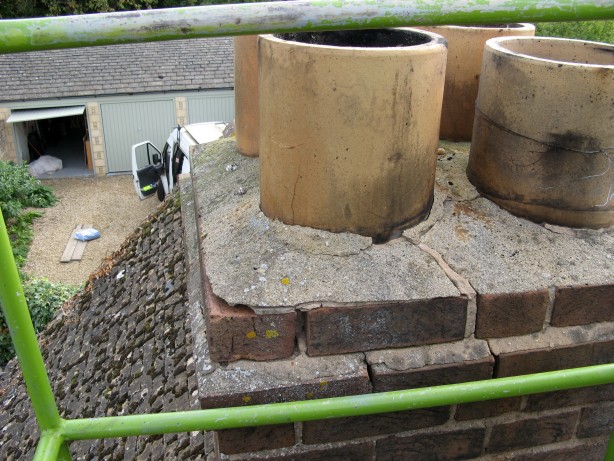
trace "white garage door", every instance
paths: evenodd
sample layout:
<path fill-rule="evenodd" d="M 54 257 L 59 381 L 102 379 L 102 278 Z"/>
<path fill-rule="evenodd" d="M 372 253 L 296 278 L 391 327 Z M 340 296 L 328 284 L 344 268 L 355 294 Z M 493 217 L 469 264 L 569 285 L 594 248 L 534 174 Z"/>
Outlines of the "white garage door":
<path fill-rule="evenodd" d="M 188 109 L 188 117 L 189 123 L 194 123 L 216 121 L 228 122 L 234 120 L 234 91 L 230 90 L 220 90 L 218 91 L 211 91 L 202 96 L 198 96 L 188 97 L 187 101 Z"/>
<path fill-rule="evenodd" d="M 176 125 L 174 99 L 126 103 L 101 103 L 101 111 L 108 173 L 129 172 L 131 168 L 130 154 L 132 145 L 144 141 L 150 141 L 159 148 L 162 149 L 169 134 Z"/>

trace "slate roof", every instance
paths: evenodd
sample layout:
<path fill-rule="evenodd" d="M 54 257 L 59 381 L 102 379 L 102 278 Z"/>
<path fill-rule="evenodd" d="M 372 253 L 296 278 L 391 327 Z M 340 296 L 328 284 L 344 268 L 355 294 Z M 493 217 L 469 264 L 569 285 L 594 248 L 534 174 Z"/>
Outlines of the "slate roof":
<path fill-rule="evenodd" d="M 178 197 L 172 196 L 130 236 L 118 250 L 90 278 L 85 288 L 69 301 L 40 335 L 39 341 L 62 418 L 82 418 L 199 409 L 190 319 L 187 313 L 188 296 L 186 292 L 187 275 L 184 260 L 183 229 Z M 103 460 L 112 461 L 137 460 L 204 461 L 212 448 L 209 432 L 186 433 L 74 442 L 69 446 L 75 460 Z M 12 461 L 31 459 L 40 435 L 18 363 L 12 359 L 0 374 L 0 460 Z"/>
<path fill-rule="evenodd" d="M 234 71 L 232 38 L 199 39 L 93 47 L 0 55 L 0 102 L 8 102 L 91 96 L 135 94 L 158 92 L 234 88 Z"/>

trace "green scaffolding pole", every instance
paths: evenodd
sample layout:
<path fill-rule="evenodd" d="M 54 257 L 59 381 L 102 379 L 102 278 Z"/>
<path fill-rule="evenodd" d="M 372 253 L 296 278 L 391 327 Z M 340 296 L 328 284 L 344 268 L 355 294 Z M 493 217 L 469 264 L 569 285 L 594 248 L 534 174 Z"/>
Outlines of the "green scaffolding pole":
<path fill-rule="evenodd" d="M 290 2 L 253 3 L 138 11 L 85 15 L 0 21 L 0 53 L 138 42 L 278 32 L 353 29 L 368 29 L 417 25 L 444 24 L 475 24 L 603 19 L 614 18 L 614 2 L 606 0 L 559 0 L 539 1 L 517 0 L 332 0 L 299 0 Z"/>
<path fill-rule="evenodd" d="M 543 2 L 520 0 L 483 0 L 472 2 L 463 0 L 365 1 L 300 1 L 216 6 L 78 16 L 0 21 L 0 53 L 4 53 L 148 41 L 277 32 L 355 29 L 437 24 L 479 24 L 527 21 L 532 22 L 614 18 L 614 1 L 554 0 Z M 42 434 L 35 455 L 36 460 L 70 459 L 67 442 L 72 440 L 157 434 L 198 430 L 212 430 L 362 415 L 479 401 L 537 393 L 614 383 L 614 364 L 420 389 L 318 400 L 222 409 L 76 420 L 64 420 L 60 418 L 25 300 L 12 253 L 4 219 L 0 212 L 0 299 L 23 372 L 24 378 Z M 606 461 L 614 461 L 614 434 L 607 448 Z"/>

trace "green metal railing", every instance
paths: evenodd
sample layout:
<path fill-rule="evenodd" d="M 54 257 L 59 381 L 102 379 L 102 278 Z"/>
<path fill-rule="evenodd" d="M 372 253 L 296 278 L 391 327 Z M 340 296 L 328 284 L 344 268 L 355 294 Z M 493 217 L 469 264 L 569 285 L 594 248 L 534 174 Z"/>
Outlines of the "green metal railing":
<path fill-rule="evenodd" d="M 614 19 L 614 0 L 547 0 L 539 1 L 513 0 L 313 1 L 297 1 L 199 7 L 63 17 L 0 21 L 0 53 L 4 53 L 149 41 L 276 32 L 358 29 L 437 24 L 475 24 L 602 19 Z M 37 341 L 12 253 L 4 219 L 0 212 L 0 303 L 3 308 L 41 433 L 34 460 L 71 460 L 68 443 L 75 440 L 146 435 L 202 430 L 214 430 L 364 415 L 480 401 L 614 383 L 614 364 L 609 364 L 521 376 L 409 390 L 316 400 L 244 407 L 86 419 L 65 420 L 60 416 Z M 614 431 L 606 452 L 606 461 L 614 461 Z"/>

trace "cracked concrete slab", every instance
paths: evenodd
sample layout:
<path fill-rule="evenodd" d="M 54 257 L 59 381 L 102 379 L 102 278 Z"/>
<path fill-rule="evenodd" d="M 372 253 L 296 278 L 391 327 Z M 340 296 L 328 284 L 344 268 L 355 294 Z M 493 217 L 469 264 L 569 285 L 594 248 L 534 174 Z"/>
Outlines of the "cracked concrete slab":
<path fill-rule="evenodd" d="M 313 306 L 355 303 L 388 302 L 454 296 L 458 296 L 459 292 L 433 259 L 418 248 L 401 238 L 382 245 L 373 245 L 370 238 L 348 233 L 334 233 L 298 226 L 286 225 L 278 221 L 268 219 L 259 209 L 258 160 L 238 155 L 233 140 L 225 140 L 196 148 L 192 156 L 194 188 L 198 192 L 197 201 L 202 231 L 201 242 L 207 272 L 213 291 L 231 305 L 241 304 L 256 308 L 261 307 Z"/>
<path fill-rule="evenodd" d="M 423 228 L 418 227 L 405 231 L 404 235 L 414 243 L 424 245 L 440 254 L 446 263 L 458 274 L 469 281 L 478 293 L 499 293 L 529 291 L 564 285 L 601 284 L 611 284 L 614 271 L 614 228 L 598 230 L 564 228 L 559 226 L 542 225 L 514 216 L 478 194 L 465 175 L 469 144 L 443 142 L 445 154 L 438 157 L 436 200 L 431 215 L 435 218 Z"/>
<path fill-rule="evenodd" d="M 208 273 L 214 292 L 232 305 L 243 304 L 254 308 L 327 306 L 376 302 L 389 302 L 460 295 L 452 280 L 464 279 L 479 293 L 497 293 L 531 291 L 555 286 L 611 283 L 614 270 L 614 229 L 599 230 L 571 229 L 540 225 L 512 215 L 479 195 L 465 175 L 469 144 L 443 143 L 444 154 L 438 156 L 434 205 L 428 220 L 404 232 L 404 238 L 374 246 L 368 238 L 348 233 L 337 234 L 298 226 L 291 226 L 266 218 L 259 209 L 258 159 L 239 156 L 231 139 L 196 148 L 193 155 L 195 188 L 203 233 L 201 243 Z M 449 267 L 447 275 L 437 263 L 437 253 Z"/>

